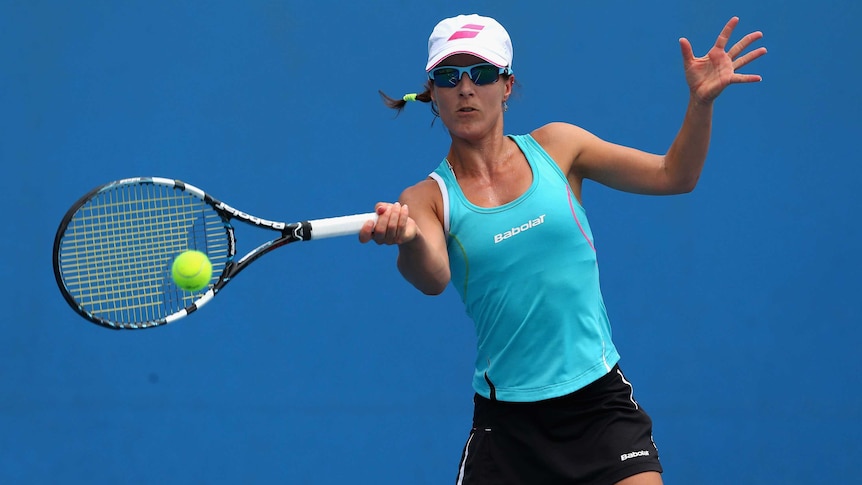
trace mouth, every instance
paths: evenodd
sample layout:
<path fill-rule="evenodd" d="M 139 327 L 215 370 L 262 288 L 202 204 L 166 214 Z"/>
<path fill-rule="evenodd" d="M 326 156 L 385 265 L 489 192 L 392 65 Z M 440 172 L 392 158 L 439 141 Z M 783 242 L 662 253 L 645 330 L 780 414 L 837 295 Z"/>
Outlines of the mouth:
<path fill-rule="evenodd" d="M 468 112 L 466 113 L 478 111 L 477 109 L 470 107 L 463 107 L 459 109 L 458 108 L 458 112 Z"/>

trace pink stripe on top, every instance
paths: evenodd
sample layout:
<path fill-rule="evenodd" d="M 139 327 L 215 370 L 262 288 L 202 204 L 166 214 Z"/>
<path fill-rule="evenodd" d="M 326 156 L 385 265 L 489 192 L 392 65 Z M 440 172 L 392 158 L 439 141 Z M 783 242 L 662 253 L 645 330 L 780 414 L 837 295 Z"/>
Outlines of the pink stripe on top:
<path fill-rule="evenodd" d="M 471 29 L 469 30 L 459 30 L 454 33 L 449 37 L 449 41 L 466 38 L 474 38 L 478 35 L 479 31 L 484 29 L 484 25 L 472 24 L 467 24 L 460 28 L 463 29 Z"/>
<path fill-rule="evenodd" d="M 579 229 L 586 240 L 595 253 L 595 248 L 592 241 L 589 238 L 579 220 L 573 205 L 573 194 L 571 190 L 571 187 L 567 185 L 567 190 L 568 196 L 571 212 Z"/>

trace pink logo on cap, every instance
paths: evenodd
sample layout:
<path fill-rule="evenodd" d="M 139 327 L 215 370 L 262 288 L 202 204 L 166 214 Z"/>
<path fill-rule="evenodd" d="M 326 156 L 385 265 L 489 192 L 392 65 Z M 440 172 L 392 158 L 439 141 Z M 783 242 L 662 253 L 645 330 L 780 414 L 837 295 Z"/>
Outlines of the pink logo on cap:
<path fill-rule="evenodd" d="M 452 34 L 448 39 L 448 41 L 467 38 L 475 38 L 480 31 L 484 29 L 484 25 L 472 24 L 467 24 L 463 26 L 462 25 L 461 29 L 470 29 L 468 30 L 459 30 Z"/>

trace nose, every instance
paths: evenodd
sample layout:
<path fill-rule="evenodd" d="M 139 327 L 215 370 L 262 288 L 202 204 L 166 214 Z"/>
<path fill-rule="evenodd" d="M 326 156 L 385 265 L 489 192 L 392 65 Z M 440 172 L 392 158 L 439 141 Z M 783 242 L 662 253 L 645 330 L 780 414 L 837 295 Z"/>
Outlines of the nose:
<path fill-rule="evenodd" d="M 466 73 L 462 73 L 457 84 L 455 86 L 456 89 L 463 91 L 466 89 L 472 91 L 476 86 L 469 75 L 465 72 Z"/>

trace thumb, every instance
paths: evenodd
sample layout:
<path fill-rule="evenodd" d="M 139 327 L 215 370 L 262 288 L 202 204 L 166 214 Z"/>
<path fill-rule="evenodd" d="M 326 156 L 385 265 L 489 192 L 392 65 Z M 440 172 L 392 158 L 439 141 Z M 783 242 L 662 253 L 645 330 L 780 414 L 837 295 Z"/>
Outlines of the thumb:
<path fill-rule="evenodd" d="M 679 40 L 683 61 L 686 66 L 694 59 L 693 49 L 690 43 L 686 38 L 682 37 Z"/>

